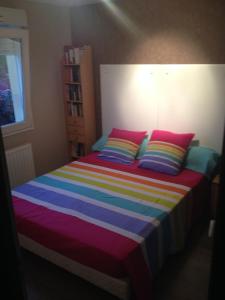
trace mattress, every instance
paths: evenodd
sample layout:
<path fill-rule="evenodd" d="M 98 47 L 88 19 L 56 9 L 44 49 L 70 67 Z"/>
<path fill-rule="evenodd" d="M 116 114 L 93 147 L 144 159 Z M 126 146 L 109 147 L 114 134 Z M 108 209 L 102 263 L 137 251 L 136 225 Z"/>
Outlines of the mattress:
<path fill-rule="evenodd" d="M 132 290 L 138 300 L 152 299 L 152 279 L 159 271 L 168 255 L 183 248 L 189 229 L 198 215 L 197 211 L 195 192 L 204 182 L 204 177 L 199 173 L 185 169 L 177 176 L 171 176 L 139 168 L 137 160 L 131 165 L 125 165 L 104 161 L 98 158 L 95 152 L 77 161 L 73 162 L 15 188 L 12 192 L 17 228 L 20 235 L 75 262 L 94 269 L 113 278 L 129 278 Z"/>

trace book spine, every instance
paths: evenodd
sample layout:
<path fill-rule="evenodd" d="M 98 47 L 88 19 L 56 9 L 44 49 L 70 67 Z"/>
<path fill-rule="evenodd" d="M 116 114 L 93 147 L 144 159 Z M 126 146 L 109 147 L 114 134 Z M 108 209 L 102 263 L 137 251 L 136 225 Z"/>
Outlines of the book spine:
<path fill-rule="evenodd" d="M 73 100 L 76 101 L 77 101 L 77 99 L 76 90 L 74 88 L 73 95 Z"/>
<path fill-rule="evenodd" d="M 80 52 L 79 48 L 74 48 L 74 54 L 75 60 L 75 64 L 80 64 Z"/>
<path fill-rule="evenodd" d="M 72 64 L 73 64 L 73 59 L 74 61 L 73 56 L 73 50 L 71 49 L 69 49 L 69 63 Z"/>
<path fill-rule="evenodd" d="M 78 93 L 78 97 L 79 101 L 82 101 L 81 91 L 81 87 L 79 85 L 77 89 Z"/>
<path fill-rule="evenodd" d="M 69 63 L 69 56 L 67 51 L 66 50 L 64 57 L 64 63 L 67 64 Z"/>

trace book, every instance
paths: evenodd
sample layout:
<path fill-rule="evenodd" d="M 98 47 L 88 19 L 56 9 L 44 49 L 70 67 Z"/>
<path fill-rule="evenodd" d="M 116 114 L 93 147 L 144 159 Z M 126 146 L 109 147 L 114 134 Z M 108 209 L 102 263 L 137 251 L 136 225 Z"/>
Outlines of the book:
<path fill-rule="evenodd" d="M 79 66 L 78 69 L 75 65 L 72 69 L 73 77 L 73 81 L 76 82 L 80 82 L 80 75 Z"/>
<path fill-rule="evenodd" d="M 74 63 L 74 55 L 72 47 L 70 50 L 69 48 L 69 63 L 72 64 Z"/>
<path fill-rule="evenodd" d="M 77 87 L 78 97 L 79 101 L 82 101 L 81 91 L 81 87 L 79 86 Z"/>
<path fill-rule="evenodd" d="M 68 52 L 65 52 L 64 57 L 64 62 L 65 64 L 69 64 L 69 56 Z"/>
<path fill-rule="evenodd" d="M 80 49 L 78 48 L 74 48 L 73 51 L 75 60 L 75 64 L 80 64 Z"/>

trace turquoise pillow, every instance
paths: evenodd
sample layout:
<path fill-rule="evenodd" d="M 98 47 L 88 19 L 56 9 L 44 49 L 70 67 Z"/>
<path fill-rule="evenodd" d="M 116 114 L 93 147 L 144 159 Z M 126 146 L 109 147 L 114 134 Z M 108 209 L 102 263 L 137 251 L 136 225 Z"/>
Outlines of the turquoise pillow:
<path fill-rule="evenodd" d="M 145 137 L 140 146 L 137 154 L 136 159 L 141 159 L 147 147 L 149 141 L 149 137 L 147 137 L 149 136 Z"/>
<path fill-rule="evenodd" d="M 98 139 L 95 143 L 95 144 L 92 145 L 92 151 L 102 151 L 102 150 L 104 147 L 107 141 L 108 137 L 108 135 L 102 135 L 102 137 Z"/>
<path fill-rule="evenodd" d="M 184 168 L 191 169 L 191 170 L 199 172 L 205 175 L 207 177 L 211 179 L 218 166 L 220 157 L 220 156 L 216 151 L 210 148 L 201 146 L 192 146 L 188 150 L 184 165 Z"/>

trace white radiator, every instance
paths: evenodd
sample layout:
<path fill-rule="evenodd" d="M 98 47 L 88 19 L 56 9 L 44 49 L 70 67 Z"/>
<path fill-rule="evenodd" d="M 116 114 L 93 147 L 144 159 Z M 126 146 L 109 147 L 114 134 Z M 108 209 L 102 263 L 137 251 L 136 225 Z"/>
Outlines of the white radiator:
<path fill-rule="evenodd" d="M 31 144 L 26 144 L 6 151 L 6 157 L 10 182 L 11 188 L 15 188 L 14 187 L 26 182 L 27 181 L 33 179 L 35 176 L 35 170 L 34 166 L 32 148 Z"/>

